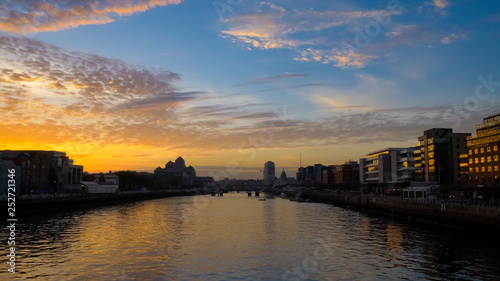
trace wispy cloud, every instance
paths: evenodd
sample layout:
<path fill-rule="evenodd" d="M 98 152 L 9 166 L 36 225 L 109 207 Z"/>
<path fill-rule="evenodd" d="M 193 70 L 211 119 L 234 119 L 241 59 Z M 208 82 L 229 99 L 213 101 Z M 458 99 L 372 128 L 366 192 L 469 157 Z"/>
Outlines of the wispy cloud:
<path fill-rule="evenodd" d="M 463 33 L 451 33 L 445 36 L 441 39 L 441 43 L 446 44 L 450 44 L 453 42 L 457 41 L 461 41 L 468 40 L 468 36 Z"/>
<path fill-rule="evenodd" d="M 335 48 L 331 50 L 321 50 L 309 48 L 300 52 L 299 56 L 298 56 L 293 59 L 300 61 L 304 61 L 308 62 L 313 61 L 319 62 L 325 64 L 332 64 L 340 68 L 363 68 L 372 60 L 377 58 L 377 56 L 363 53 L 357 53 L 352 49 L 346 49 L 342 50 L 338 48 Z"/>
<path fill-rule="evenodd" d="M 294 79 L 304 77 L 308 75 L 306 74 L 286 74 L 282 75 L 278 75 L 267 77 L 266 77 L 255 79 L 251 81 L 240 84 L 241 85 L 260 84 L 283 80 Z"/>
<path fill-rule="evenodd" d="M 26 1 L 3 1 L 0 5 L 0 30 L 20 34 L 25 34 L 38 32 L 55 31 L 86 25 L 106 24 L 114 21 L 115 17 L 127 16 L 145 11 L 160 6 L 180 4 L 182 0 L 109 0 L 99 1 L 95 0 L 85 1 L 32 0 Z"/>
<path fill-rule="evenodd" d="M 424 2 L 423 5 L 419 6 L 418 11 L 421 12 L 427 7 L 431 8 L 431 12 L 434 13 L 439 13 L 441 16 L 446 17 L 449 15 L 448 8 L 452 5 L 450 0 L 433 0 L 429 2 Z"/>

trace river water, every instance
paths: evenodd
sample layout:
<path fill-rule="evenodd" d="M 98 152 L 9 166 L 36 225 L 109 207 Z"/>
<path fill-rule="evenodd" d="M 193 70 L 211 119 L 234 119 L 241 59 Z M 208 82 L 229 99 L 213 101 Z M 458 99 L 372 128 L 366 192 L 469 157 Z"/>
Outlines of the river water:
<path fill-rule="evenodd" d="M 247 197 L 246 193 L 230 193 L 220 197 L 202 196 L 166 198 L 78 211 L 36 215 L 19 219 L 16 231 L 16 274 L 9 273 L 5 257 L 0 275 L 0 280 L 383 280 L 500 280 L 500 243 L 495 239 L 451 229 L 405 222 L 317 203 L 299 203 L 277 198 L 260 201 L 255 197 Z M 7 230 L 0 233 L 1 241 L 7 241 Z M 3 257 L 7 254 L 7 242 L 4 243 Z"/>

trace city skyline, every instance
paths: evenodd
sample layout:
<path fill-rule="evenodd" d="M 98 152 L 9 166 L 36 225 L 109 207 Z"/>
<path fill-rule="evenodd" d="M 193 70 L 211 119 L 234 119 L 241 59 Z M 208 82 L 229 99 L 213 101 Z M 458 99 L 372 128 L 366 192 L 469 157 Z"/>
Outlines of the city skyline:
<path fill-rule="evenodd" d="M 357 161 L 369 152 L 386 147 L 413 147 L 422 131 L 435 127 L 452 128 L 454 132 L 475 134 L 475 128 L 484 118 L 498 113 L 500 84 L 497 25 L 500 21 L 500 3 L 493 1 L 459 1 L 438 0 L 413 3 L 392 0 L 375 3 L 368 1 L 352 1 L 347 4 L 337 1 L 296 2 L 143 0 L 131 1 L 32 1 L 16 3 L 12 1 L 1 4 L 0 19 L 0 149 L 17 150 L 23 149 L 64 151 L 88 172 L 125 170 L 152 171 L 166 160 L 183 155 L 203 177 L 228 173 L 230 178 L 262 178 L 262 163 L 274 161 L 278 172 L 284 167 L 287 174 L 296 173 L 302 154 L 302 166 L 325 164 L 341 164 L 350 159 Z"/>

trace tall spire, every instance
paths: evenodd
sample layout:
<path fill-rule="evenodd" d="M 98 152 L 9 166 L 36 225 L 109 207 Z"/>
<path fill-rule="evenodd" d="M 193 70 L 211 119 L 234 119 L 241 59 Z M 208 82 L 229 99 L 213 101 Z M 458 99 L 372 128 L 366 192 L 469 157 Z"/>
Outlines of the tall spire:
<path fill-rule="evenodd" d="M 299 148 L 300 160 L 299 168 L 300 167 L 302 167 L 301 160 L 301 148 Z"/>

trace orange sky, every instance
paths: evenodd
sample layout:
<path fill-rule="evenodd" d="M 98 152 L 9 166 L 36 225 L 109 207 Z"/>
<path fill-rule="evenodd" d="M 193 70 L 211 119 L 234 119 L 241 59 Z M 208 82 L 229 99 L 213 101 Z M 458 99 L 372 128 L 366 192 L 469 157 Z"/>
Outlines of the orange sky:
<path fill-rule="evenodd" d="M 232 5 L 229 10 L 217 10 L 212 1 L 155 0 L 50 1 L 2 1 L 0 14 L 0 149 L 56 150 L 65 152 L 88 172 L 127 170 L 149 171 L 181 156 L 203 176 L 246 178 L 262 178 L 260 171 L 266 161 L 274 161 L 278 171 L 285 167 L 289 176 L 293 176 L 300 163 L 300 149 L 303 166 L 319 163 L 326 165 L 339 164 L 351 159 L 357 161 L 367 153 L 387 147 L 405 147 L 414 145 L 424 130 L 434 127 L 451 127 L 457 132 L 474 132 L 474 128 L 484 117 L 498 113 L 500 102 L 492 90 L 497 84 L 483 86 L 481 81 L 498 81 L 498 15 L 487 5 L 441 1 L 408 3 L 360 1 L 356 4 L 339 1 L 300 2 L 226 1 Z M 362 29 L 367 40 L 362 46 L 358 41 Z M 480 85 L 483 92 L 479 97 L 474 92 Z M 476 8 L 478 13 L 467 13 Z"/>

